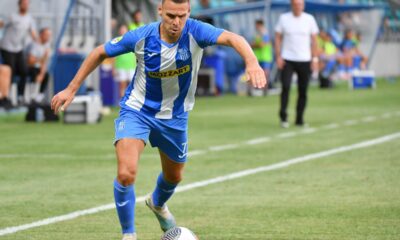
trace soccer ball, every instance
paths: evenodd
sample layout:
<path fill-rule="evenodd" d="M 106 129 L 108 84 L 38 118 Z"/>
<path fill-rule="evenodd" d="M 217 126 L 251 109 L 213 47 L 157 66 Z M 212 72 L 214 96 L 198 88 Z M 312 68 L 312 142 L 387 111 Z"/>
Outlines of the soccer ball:
<path fill-rule="evenodd" d="M 197 236 L 190 230 L 184 227 L 176 227 L 167 231 L 161 238 L 161 240 L 199 240 Z"/>

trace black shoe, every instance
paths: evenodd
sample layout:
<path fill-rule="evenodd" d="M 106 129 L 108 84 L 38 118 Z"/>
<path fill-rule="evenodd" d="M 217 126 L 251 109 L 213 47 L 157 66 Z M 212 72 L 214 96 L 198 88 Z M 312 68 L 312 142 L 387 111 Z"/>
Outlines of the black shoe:
<path fill-rule="evenodd" d="M 2 107 L 7 111 L 13 108 L 11 101 L 7 98 L 2 98 L 4 99 L 0 99 L 0 107 Z"/>
<path fill-rule="evenodd" d="M 301 122 L 296 122 L 295 125 L 297 127 L 303 128 L 307 128 L 309 125 L 307 123 Z"/>

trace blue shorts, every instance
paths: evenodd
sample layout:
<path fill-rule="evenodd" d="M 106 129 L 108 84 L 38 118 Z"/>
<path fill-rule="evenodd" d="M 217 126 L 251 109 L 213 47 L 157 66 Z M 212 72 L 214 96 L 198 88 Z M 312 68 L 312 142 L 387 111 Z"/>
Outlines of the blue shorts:
<path fill-rule="evenodd" d="M 264 69 L 271 70 L 272 64 L 271 62 L 266 62 L 260 61 L 259 64 L 263 70 Z"/>
<path fill-rule="evenodd" d="M 159 119 L 145 115 L 145 114 L 135 110 L 131 110 L 121 109 L 119 118 L 115 119 L 115 138 L 114 145 L 120 140 L 126 138 L 137 139 L 141 139 L 147 144 L 148 139 L 150 142 L 152 147 L 157 147 L 171 159 L 178 163 L 182 163 L 186 162 L 188 149 L 187 134 L 187 124 L 188 120 L 187 118 L 167 119 Z"/>

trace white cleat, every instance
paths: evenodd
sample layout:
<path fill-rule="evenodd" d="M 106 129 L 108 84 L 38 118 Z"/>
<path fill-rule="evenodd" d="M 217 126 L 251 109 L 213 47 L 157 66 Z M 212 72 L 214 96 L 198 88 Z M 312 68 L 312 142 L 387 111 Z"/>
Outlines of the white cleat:
<path fill-rule="evenodd" d="M 163 207 L 160 207 L 154 206 L 152 199 L 151 194 L 147 196 L 145 201 L 146 205 L 151 209 L 156 216 L 160 224 L 161 229 L 165 232 L 172 228 L 176 227 L 176 222 L 174 217 L 169 210 L 166 204 L 165 203 Z"/>
<path fill-rule="evenodd" d="M 290 126 L 289 122 L 285 121 L 281 121 L 281 124 L 280 124 L 282 128 L 289 128 Z"/>
<path fill-rule="evenodd" d="M 132 233 L 134 234 L 124 234 L 122 240 L 137 240 L 137 236 L 136 233 Z"/>

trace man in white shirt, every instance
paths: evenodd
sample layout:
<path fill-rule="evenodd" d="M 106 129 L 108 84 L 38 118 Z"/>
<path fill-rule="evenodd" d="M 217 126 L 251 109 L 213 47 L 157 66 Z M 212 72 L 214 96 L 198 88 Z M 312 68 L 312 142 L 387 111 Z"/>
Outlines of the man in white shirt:
<path fill-rule="evenodd" d="M 287 110 L 290 89 L 293 73 L 296 72 L 298 76 L 298 96 L 295 126 L 306 126 L 303 117 L 307 99 L 307 91 L 311 70 L 318 71 L 317 42 L 318 26 L 313 16 L 304 12 L 305 5 L 304 0 L 291 0 L 291 5 L 292 11 L 281 15 L 275 29 L 275 48 L 278 68 L 281 70 L 281 76 L 282 88 L 280 114 L 281 126 L 285 128 L 289 127 Z"/>
<path fill-rule="evenodd" d="M 34 25 L 34 20 L 28 12 L 29 6 L 29 0 L 19 0 L 18 3 L 19 8 L 19 12 L 11 14 L 5 21 L 0 21 L 0 28 L 4 28 L 4 33 L 3 37 L 0 42 L 0 48 L 2 57 L 5 64 L 11 67 L 13 77 L 18 76 L 21 78 L 18 84 L 18 95 L 22 97 L 24 93 L 25 85 L 27 74 L 26 60 L 25 60 L 23 52 L 27 39 L 29 36 L 36 41 L 37 36 Z"/>

